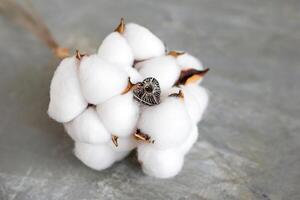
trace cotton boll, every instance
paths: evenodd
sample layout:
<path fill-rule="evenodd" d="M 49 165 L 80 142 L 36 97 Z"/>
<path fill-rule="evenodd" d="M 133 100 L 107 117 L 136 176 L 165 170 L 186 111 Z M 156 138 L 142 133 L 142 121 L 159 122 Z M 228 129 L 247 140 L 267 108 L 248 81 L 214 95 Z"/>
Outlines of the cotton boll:
<path fill-rule="evenodd" d="M 182 99 L 177 97 L 169 97 L 158 105 L 150 107 L 145 107 L 142 113 L 138 122 L 138 128 L 140 132 L 149 135 L 152 141 L 154 140 L 154 143 L 148 145 L 152 145 L 160 149 L 164 149 L 174 147 L 180 144 L 187 139 L 189 133 L 192 126 L 192 122 L 188 114 Z"/>
<path fill-rule="evenodd" d="M 113 135 L 121 137 L 125 137 L 131 135 L 135 131 L 137 122 L 139 115 L 139 104 L 133 98 L 133 94 L 131 90 L 125 94 L 118 95 L 113 97 L 101 104 L 97 106 L 97 111 L 101 119 L 105 126 Z"/>
<path fill-rule="evenodd" d="M 110 141 L 111 137 L 110 133 L 106 130 L 98 115 L 94 107 L 90 107 L 78 116 L 73 120 L 72 121 L 65 124 L 64 125 L 67 132 L 74 141 L 94 144 L 105 143 L 109 141 Z"/>
<path fill-rule="evenodd" d="M 201 121 L 203 115 L 207 107 L 209 101 L 209 97 L 206 89 L 200 86 L 196 85 L 185 85 L 187 86 L 182 86 L 183 92 L 185 96 L 185 103 L 187 107 L 189 113 L 194 122 L 199 123 L 197 122 Z"/>
<path fill-rule="evenodd" d="M 191 69 L 204 70 L 203 65 L 200 60 L 193 56 L 187 53 L 185 53 L 181 55 L 176 58 L 178 64 L 181 68 L 183 70 L 189 69 L 193 68 Z"/>
<path fill-rule="evenodd" d="M 198 86 L 194 85 L 190 85 L 184 86 L 186 85 L 182 85 L 179 87 L 173 87 L 163 92 L 161 99 L 167 99 L 169 95 L 174 94 L 178 94 L 180 90 L 182 92 L 184 97 L 183 100 L 188 113 L 191 119 L 194 123 L 198 123 L 201 119 L 204 111 L 207 105 L 208 100 L 208 96 L 204 94 L 205 89 L 200 91 L 197 90 Z M 197 94 L 201 96 L 203 97 L 196 97 Z"/>
<path fill-rule="evenodd" d="M 114 96 L 122 93 L 127 86 L 128 82 L 128 77 L 126 73 L 105 61 L 97 55 L 92 55 L 90 56 L 83 57 L 80 65 L 79 72 L 79 76 L 82 90 L 85 97 L 89 103 L 95 104 L 99 104 L 105 101 Z"/>
<path fill-rule="evenodd" d="M 82 94 L 80 88 L 78 77 L 78 69 L 79 61 L 75 57 L 65 58 L 65 59 L 61 61 L 54 74 L 50 87 L 50 101 L 48 111 L 49 116 L 59 122 L 67 122 L 73 119 L 85 109 L 87 105 L 87 103 Z"/>
<path fill-rule="evenodd" d="M 182 168 L 184 161 L 184 155 L 172 149 L 163 150 L 159 150 L 154 148 L 151 146 L 145 144 L 140 146 L 139 146 L 137 151 L 138 153 L 138 159 L 142 166 L 142 168 L 145 174 L 159 178 L 169 178 L 173 177 L 179 173 Z"/>
<path fill-rule="evenodd" d="M 114 33 L 109 34 L 103 41 L 98 51 L 98 55 L 106 61 L 115 64 L 119 66 L 130 66 L 132 65 L 134 60 L 132 52 L 126 40 L 121 34 L 117 32 L 112 32 Z"/>
<path fill-rule="evenodd" d="M 113 149 L 118 152 L 129 152 L 135 148 L 136 148 L 137 144 L 137 142 L 131 134 L 130 136 L 126 137 L 120 137 L 117 139 L 118 145 L 117 147 L 111 140 L 109 143 L 109 144 L 112 148 Z"/>
<path fill-rule="evenodd" d="M 196 141 L 197 141 L 198 137 L 198 127 L 195 125 L 194 125 L 186 141 L 185 142 L 175 149 L 179 152 L 184 155 L 188 153 Z"/>
<path fill-rule="evenodd" d="M 135 60 L 143 60 L 163 55 L 165 52 L 165 47 L 162 41 L 156 36 L 152 33 L 146 28 L 139 25 L 132 23 L 128 23 L 130 24 L 126 24 L 125 30 L 123 34 L 132 50 Z"/>
<path fill-rule="evenodd" d="M 76 157 L 89 167 L 96 170 L 102 170 L 107 168 L 111 166 L 114 162 L 120 158 L 120 155 L 115 152 L 109 145 L 105 144 L 99 145 L 94 145 L 85 143 L 81 143 L 77 142 L 75 144 L 74 153 Z"/>
<path fill-rule="evenodd" d="M 162 91 L 172 87 L 179 77 L 180 73 L 180 69 L 176 62 L 175 58 L 171 56 L 162 56 L 160 57 L 154 58 L 143 62 L 139 64 L 140 66 L 139 73 L 145 78 L 149 77 L 153 77 L 158 80 L 160 87 Z"/>

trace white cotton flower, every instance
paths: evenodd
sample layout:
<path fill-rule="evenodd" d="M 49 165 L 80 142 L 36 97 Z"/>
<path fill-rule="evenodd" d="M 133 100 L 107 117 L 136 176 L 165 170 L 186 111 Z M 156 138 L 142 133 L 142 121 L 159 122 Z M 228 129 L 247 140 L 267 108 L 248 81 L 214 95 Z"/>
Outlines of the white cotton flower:
<path fill-rule="evenodd" d="M 156 36 L 152 33 L 146 28 L 137 24 L 133 23 L 129 23 L 125 25 L 125 30 L 123 34 L 132 50 L 135 60 L 143 60 L 163 55 L 165 52 L 165 47 L 162 41 Z"/>
<path fill-rule="evenodd" d="M 148 135 L 154 143 L 148 145 L 152 145 L 158 148 L 163 149 L 174 147 L 184 142 L 187 138 L 190 131 L 192 127 L 192 123 L 182 99 L 177 97 L 169 97 L 158 105 L 149 107 L 145 107 L 142 112 L 140 118 L 138 122 L 138 128 L 140 132 Z"/>
<path fill-rule="evenodd" d="M 93 145 L 94 144 L 81 143 L 77 142 L 75 143 L 74 152 L 75 156 L 80 160 L 86 165 L 91 168 L 95 170 L 103 170 L 111 166 L 115 162 L 120 160 L 128 155 L 128 152 L 117 152 L 111 148 L 111 146 L 107 144 Z"/>
<path fill-rule="evenodd" d="M 176 62 L 175 58 L 171 56 L 160 56 L 162 57 L 158 57 L 138 63 L 138 69 L 139 73 L 145 78 L 150 77 L 156 78 L 159 83 L 160 87 L 162 91 L 167 89 L 173 86 L 176 81 L 178 80 L 180 73 L 180 69 Z"/>
<path fill-rule="evenodd" d="M 96 144 L 106 143 L 111 140 L 111 134 L 106 130 L 97 113 L 94 107 L 88 107 L 83 113 L 78 116 L 73 120 L 72 121 L 65 124 L 64 125 L 67 132 L 74 141 L 87 143 Z"/>
<path fill-rule="evenodd" d="M 84 95 L 88 102 L 94 104 L 98 104 L 103 102 L 114 96 L 122 93 L 127 86 L 128 82 L 128 75 L 124 71 L 120 70 L 111 64 L 105 61 L 97 55 L 93 54 L 95 55 L 87 56 L 83 57 L 79 69 L 79 76 L 82 90 Z"/>
<path fill-rule="evenodd" d="M 97 111 L 101 119 L 105 126 L 113 135 L 121 137 L 125 137 L 133 134 L 136 128 L 137 121 L 139 116 L 139 106 L 138 102 L 133 99 L 133 94 L 131 90 L 125 94 L 121 94 L 113 97 L 101 104 L 97 105 Z"/>
<path fill-rule="evenodd" d="M 184 96 L 186 106 L 190 116 L 192 120 L 196 123 L 197 123 L 200 121 L 201 121 L 203 115 L 208 105 L 209 100 L 209 96 L 207 90 L 204 88 L 200 86 L 196 85 L 184 85 L 186 86 L 181 86 Z"/>
<path fill-rule="evenodd" d="M 132 66 L 134 60 L 133 55 L 131 49 L 126 40 L 121 34 L 117 32 L 112 32 L 114 33 L 109 34 L 103 41 L 99 48 L 98 53 L 98 55 L 106 61 L 117 65 L 118 66 Z"/>
<path fill-rule="evenodd" d="M 184 155 L 188 153 L 196 141 L 197 141 L 199 133 L 198 132 L 198 127 L 195 125 L 194 125 L 186 141 L 177 147 L 176 148 L 177 151 Z"/>
<path fill-rule="evenodd" d="M 96 54 L 88 55 L 81 54 L 77 50 L 75 56 L 63 60 L 55 71 L 50 88 L 50 101 L 48 111 L 49 116 L 64 125 L 66 131 L 74 141 L 74 154 L 82 162 L 89 167 L 96 170 L 103 170 L 126 157 L 132 150 L 137 149 L 138 159 L 145 174 L 160 178 L 171 178 L 178 174 L 184 165 L 184 157 L 190 150 L 199 136 L 197 124 L 201 119 L 209 101 L 208 92 L 198 85 L 209 70 L 208 68 L 204 69 L 200 60 L 187 53 L 175 51 L 166 52 L 166 48 L 163 42 L 145 27 L 132 23 L 125 24 L 123 17 L 117 28 L 104 39 Z"/>
<path fill-rule="evenodd" d="M 185 54 L 179 55 L 176 59 L 178 64 L 181 68 L 183 70 L 191 69 L 202 70 L 204 69 L 203 66 L 202 62 L 200 60 L 193 56 L 187 53 L 183 53 Z"/>
<path fill-rule="evenodd" d="M 184 155 L 178 152 L 173 149 L 161 150 L 156 149 L 151 146 L 144 144 L 145 145 L 140 145 L 137 150 L 138 154 L 138 159 L 141 164 L 144 173 L 150 176 L 153 176 L 159 178 L 169 178 L 173 177 L 178 174 L 181 170 L 184 162 Z"/>
<path fill-rule="evenodd" d="M 117 141 L 118 145 L 117 146 L 111 141 L 110 140 L 109 144 L 112 148 L 113 149 L 118 152 L 129 152 L 136 148 L 137 146 L 137 142 L 135 138 L 131 135 L 127 137 L 118 137 Z"/>
<path fill-rule="evenodd" d="M 79 61 L 74 57 L 69 57 L 61 61 L 54 74 L 50 87 L 50 101 L 48 111 L 49 116 L 59 122 L 67 122 L 73 119 L 79 114 L 87 107 L 87 103 L 82 94 L 80 88 L 78 77 L 78 69 Z"/>

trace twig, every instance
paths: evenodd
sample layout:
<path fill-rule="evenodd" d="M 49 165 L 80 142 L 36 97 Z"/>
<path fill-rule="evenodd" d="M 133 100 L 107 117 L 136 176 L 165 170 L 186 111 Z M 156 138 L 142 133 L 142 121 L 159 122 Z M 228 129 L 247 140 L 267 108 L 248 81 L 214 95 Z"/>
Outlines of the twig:
<path fill-rule="evenodd" d="M 40 16 L 38 16 L 36 12 L 32 14 L 14 0 L 0 0 L 0 13 L 7 18 L 13 22 L 21 26 L 29 31 L 35 35 L 50 48 L 57 57 L 62 58 L 66 57 L 70 54 L 69 53 L 68 49 L 64 48 L 61 48 L 55 40 L 48 28 L 42 20 Z"/>

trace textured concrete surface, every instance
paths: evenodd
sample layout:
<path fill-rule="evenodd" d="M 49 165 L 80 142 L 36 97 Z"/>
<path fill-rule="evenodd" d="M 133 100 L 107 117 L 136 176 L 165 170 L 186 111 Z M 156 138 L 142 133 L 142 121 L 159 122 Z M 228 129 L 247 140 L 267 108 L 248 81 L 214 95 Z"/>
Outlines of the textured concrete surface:
<path fill-rule="evenodd" d="M 204 120 L 200 125 L 200 138 L 188 156 L 183 170 L 175 179 L 161 180 L 148 177 L 143 174 L 132 156 L 102 172 L 93 171 L 82 164 L 72 155 L 72 144 L 61 125 L 49 119 L 46 113 L 48 98 L 49 82 L 58 61 L 44 45 L 29 33 L 1 18 L 0 25 L 0 200 L 85 199 L 182 199 L 295 200 L 300 199 L 300 33 L 300 0 L 229 0 L 225 1 L 213 0 L 160 1 L 138 0 L 110 1 L 111 0 L 75 1 L 43 1 L 32 1 L 62 46 L 80 49 L 89 52 L 95 51 L 101 41 L 115 26 L 122 15 L 129 21 L 135 21 L 148 27 L 165 41 L 170 49 L 180 49 L 187 50 L 201 58 L 206 65 L 212 69 L 203 84 L 211 91 L 211 102 Z"/>

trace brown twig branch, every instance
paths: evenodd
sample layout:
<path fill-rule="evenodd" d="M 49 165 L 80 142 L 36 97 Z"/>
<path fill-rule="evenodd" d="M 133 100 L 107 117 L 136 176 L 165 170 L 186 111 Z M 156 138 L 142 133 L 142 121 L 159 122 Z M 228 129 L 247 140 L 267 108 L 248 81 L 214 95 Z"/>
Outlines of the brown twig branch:
<path fill-rule="evenodd" d="M 14 0 L 0 0 L 0 13 L 8 19 L 26 29 L 35 35 L 50 48 L 57 57 L 62 58 L 67 57 L 69 54 L 68 49 L 64 48 L 61 48 L 55 40 L 48 28 L 43 22 L 40 16 L 39 16 L 35 13 L 33 14 L 28 11 Z"/>

